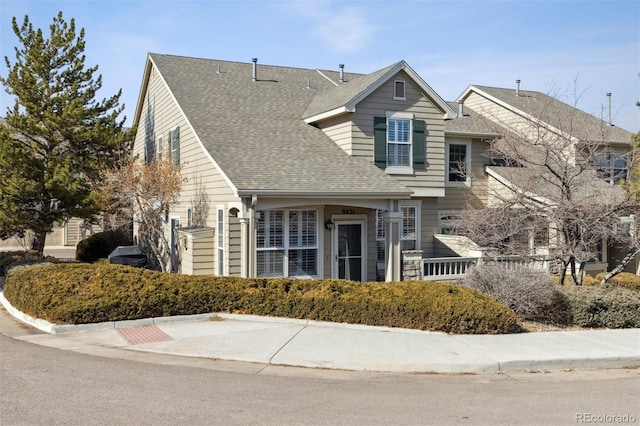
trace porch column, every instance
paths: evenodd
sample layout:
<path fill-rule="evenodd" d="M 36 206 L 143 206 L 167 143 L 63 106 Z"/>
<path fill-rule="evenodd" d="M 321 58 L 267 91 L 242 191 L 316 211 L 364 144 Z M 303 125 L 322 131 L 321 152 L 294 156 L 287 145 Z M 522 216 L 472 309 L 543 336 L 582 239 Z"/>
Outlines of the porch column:
<path fill-rule="evenodd" d="M 241 227 L 241 277 L 245 278 L 249 277 L 249 251 L 250 249 L 249 244 L 250 238 L 249 227 L 250 219 L 247 217 L 240 217 L 239 220 Z"/>
<path fill-rule="evenodd" d="M 402 218 L 402 212 L 388 212 L 383 215 L 385 223 L 386 266 L 385 271 L 385 282 L 400 281 L 401 277 L 401 266 L 400 239 L 400 226 Z"/>

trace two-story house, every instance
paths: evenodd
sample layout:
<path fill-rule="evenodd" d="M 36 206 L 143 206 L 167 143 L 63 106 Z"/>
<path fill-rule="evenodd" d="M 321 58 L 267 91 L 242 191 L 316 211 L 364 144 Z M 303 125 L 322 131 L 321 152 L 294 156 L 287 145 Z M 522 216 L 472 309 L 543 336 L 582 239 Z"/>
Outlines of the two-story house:
<path fill-rule="evenodd" d="M 488 201 L 478 188 L 489 185 L 485 140 L 500 136 L 472 109 L 457 108 L 463 104 L 445 102 L 404 60 L 367 75 L 347 73 L 342 65 L 336 70 L 302 69 L 259 64 L 257 59 L 244 63 L 156 54 L 148 55 L 134 121 L 137 131 L 133 152 L 142 159 L 167 158 L 182 165 L 182 172 L 187 179 L 179 202 L 166 217 L 167 236 L 171 239 L 173 269 L 188 274 L 212 274 L 251 277 L 331 277 L 367 281 L 382 279 L 389 281 L 401 279 L 401 251 L 420 249 L 426 258 L 444 255 L 435 235 L 446 234 L 449 216 L 469 203 L 469 194 L 481 194 L 470 201 L 482 206 Z M 206 223 L 193 226 L 194 208 L 204 193 L 209 211 Z M 454 170 L 453 165 L 465 164 L 465 174 Z"/>

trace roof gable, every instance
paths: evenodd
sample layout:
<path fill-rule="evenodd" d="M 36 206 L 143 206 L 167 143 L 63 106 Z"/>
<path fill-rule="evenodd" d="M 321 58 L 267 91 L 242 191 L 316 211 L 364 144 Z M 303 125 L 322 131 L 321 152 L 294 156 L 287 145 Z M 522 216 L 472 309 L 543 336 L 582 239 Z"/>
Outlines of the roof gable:
<path fill-rule="evenodd" d="M 602 141 L 607 143 L 629 145 L 631 139 L 631 133 L 619 127 L 611 126 L 605 121 L 557 99 L 540 92 L 510 89 L 476 85 L 471 85 L 458 97 L 458 101 L 466 99 L 471 93 L 475 93 L 496 104 L 501 106 L 526 119 L 538 123 L 548 129 L 567 138 L 586 141 Z"/>
<path fill-rule="evenodd" d="M 309 105 L 303 115 L 305 122 L 310 123 L 346 112 L 354 112 L 358 103 L 364 99 L 400 72 L 404 70 L 423 94 L 428 97 L 443 114 L 445 118 L 455 118 L 455 111 L 404 61 L 400 61 L 370 74 L 357 77 L 340 85 L 325 93 L 316 97 Z"/>

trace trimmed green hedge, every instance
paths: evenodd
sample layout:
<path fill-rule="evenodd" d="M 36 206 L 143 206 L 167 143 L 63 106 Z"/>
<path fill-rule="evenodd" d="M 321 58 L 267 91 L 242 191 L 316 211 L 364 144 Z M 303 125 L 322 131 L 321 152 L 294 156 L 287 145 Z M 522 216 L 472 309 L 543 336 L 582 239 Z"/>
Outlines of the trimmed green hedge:
<path fill-rule="evenodd" d="M 631 290 L 635 290 L 640 291 L 640 276 L 632 273 L 626 272 L 622 272 L 608 280 L 607 284 L 623 287 Z M 606 273 L 599 273 L 595 278 L 599 283 L 606 275 Z"/>
<path fill-rule="evenodd" d="M 548 321 L 556 324 L 575 325 L 582 327 L 599 328 L 635 328 L 640 327 L 640 297 L 637 291 L 612 285 L 596 286 L 569 286 L 557 287 L 558 291 L 555 302 L 547 310 L 546 317 Z"/>
<path fill-rule="evenodd" d="M 210 276 L 204 277 L 169 274 L 119 265 L 103 264 L 71 264 L 38 266 L 9 275 L 5 283 L 5 296 L 15 307 L 28 314 L 51 322 L 76 324 L 215 312 L 226 312 L 338 322 L 443 331 L 454 333 L 505 333 L 518 331 L 517 318 L 514 312 L 498 303 L 496 299 L 471 289 L 447 283 L 431 282 L 364 283 L 339 280 L 252 279 Z"/>

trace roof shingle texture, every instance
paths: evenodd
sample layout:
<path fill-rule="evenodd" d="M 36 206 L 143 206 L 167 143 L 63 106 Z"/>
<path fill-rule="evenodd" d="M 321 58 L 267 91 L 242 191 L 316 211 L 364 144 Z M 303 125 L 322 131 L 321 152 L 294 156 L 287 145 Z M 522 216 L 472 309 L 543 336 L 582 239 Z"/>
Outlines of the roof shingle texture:
<path fill-rule="evenodd" d="M 257 64 L 257 82 L 252 81 L 252 64 L 154 54 L 150 54 L 151 58 L 205 147 L 217 163 L 239 191 L 265 191 L 301 193 L 331 193 L 394 194 L 411 192 L 406 188 L 392 179 L 366 159 L 353 157 L 347 154 L 319 129 L 302 121 L 302 115 L 316 96 L 337 87 L 314 70 L 272 66 Z"/>
<path fill-rule="evenodd" d="M 468 107 L 463 107 L 463 117 L 456 116 L 454 119 L 445 120 L 445 133 L 456 133 L 490 137 L 493 136 L 497 136 L 497 132 L 488 125 L 485 119 Z M 448 105 L 455 111 L 458 111 L 458 103 L 447 101 Z"/>
<path fill-rule="evenodd" d="M 625 144 L 630 144 L 631 133 L 615 125 L 609 126 L 607 122 L 593 115 L 580 110 L 555 98 L 540 92 L 520 90 L 518 96 L 514 89 L 499 88 L 486 86 L 472 85 L 478 89 L 542 121 L 562 131 L 583 141 L 595 142 L 600 141 L 608 143 Z"/>

